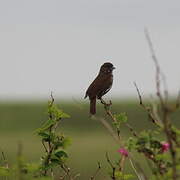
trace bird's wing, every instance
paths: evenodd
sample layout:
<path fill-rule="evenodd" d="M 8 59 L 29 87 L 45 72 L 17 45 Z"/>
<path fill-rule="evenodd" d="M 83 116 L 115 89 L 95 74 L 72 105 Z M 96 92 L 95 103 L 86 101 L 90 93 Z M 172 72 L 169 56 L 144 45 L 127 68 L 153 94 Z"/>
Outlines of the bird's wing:
<path fill-rule="evenodd" d="M 101 91 L 106 92 L 103 95 L 107 92 L 109 91 L 107 90 L 111 88 L 108 86 L 112 86 L 110 85 L 109 84 L 109 78 L 112 78 L 108 75 L 104 75 L 102 76 L 98 75 L 95 79 L 90 85 L 86 93 L 90 98 L 91 100 L 91 98 L 95 98 Z"/>

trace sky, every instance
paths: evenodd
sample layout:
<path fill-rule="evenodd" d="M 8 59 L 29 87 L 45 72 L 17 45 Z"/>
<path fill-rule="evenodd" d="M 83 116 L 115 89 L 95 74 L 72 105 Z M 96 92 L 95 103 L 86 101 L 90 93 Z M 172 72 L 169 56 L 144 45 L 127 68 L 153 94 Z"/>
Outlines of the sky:
<path fill-rule="evenodd" d="M 40 0 L 0 0 L 0 63 L 0 99 L 21 99 L 48 98 L 52 90 L 55 97 L 64 98 L 83 98 L 86 90 L 98 73 L 100 66 L 105 62 L 112 62 L 116 68 L 114 72 L 114 81 L 112 89 L 106 96 L 107 98 L 116 97 L 122 98 L 136 96 L 137 94 L 133 83 L 135 80 L 143 94 L 149 96 L 155 92 L 155 70 L 144 33 L 144 27 L 148 28 L 160 65 L 166 77 L 170 93 L 175 95 L 180 88 L 180 77 L 179 73 L 180 63 L 180 1 L 158 0 L 146 1 L 142 0 Z"/>

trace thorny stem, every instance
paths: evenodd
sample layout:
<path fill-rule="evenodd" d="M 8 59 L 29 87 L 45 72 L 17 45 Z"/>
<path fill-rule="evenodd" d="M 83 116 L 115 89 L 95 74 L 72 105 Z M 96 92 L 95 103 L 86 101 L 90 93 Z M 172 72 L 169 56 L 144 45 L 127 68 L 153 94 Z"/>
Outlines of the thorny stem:
<path fill-rule="evenodd" d="M 50 140 L 47 142 L 48 146 L 47 148 L 43 141 L 42 142 L 44 148 L 46 153 L 47 153 L 47 156 L 44 163 L 46 164 L 44 165 L 48 165 L 50 162 L 51 157 L 54 147 L 51 142 Z M 54 102 L 54 98 L 52 92 L 51 93 L 51 101 L 49 103 L 49 107 L 52 107 Z M 52 119 L 53 117 L 52 118 L 52 114 L 53 113 L 49 112 L 49 118 Z M 53 171 L 51 167 L 50 171 L 51 169 L 51 175 L 53 178 L 54 174 L 53 176 Z M 52 127 L 49 128 L 49 132 L 51 135 L 52 129 Z M 45 177 L 47 174 L 47 170 L 45 170 L 44 173 Z"/>
<path fill-rule="evenodd" d="M 110 110 L 110 107 L 112 104 L 111 100 L 109 103 L 106 103 L 101 97 L 101 102 L 104 106 L 104 108 L 106 112 L 106 114 L 110 117 L 113 122 L 117 122 L 116 118 L 115 118 Z M 110 165 L 112 169 L 112 179 L 114 180 L 116 179 L 115 174 L 115 170 L 116 170 L 115 166 L 114 166 L 109 158 L 108 153 L 106 153 L 106 157 L 107 161 Z M 119 166 L 119 170 L 122 171 L 123 171 L 123 169 L 126 157 L 124 156 L 122 156 L 122 157 L 119 163 L 120 163 Z M 125 124 L 131 132 L 133 135 L 133 136 L 137 137 L 138 136 L 137 134 L 131 126 L 126 122 Z M 137 175 L 138 179 L 141 179 L 139 178 L 140 176 L 139 174 L 138 176 L 138 172 L 136 170 L 134 164 L 133 166 L 133 170 L 134 168 L 135 172 Z M 121 137 L 118 131 L 117 131 L 119 139 L 121 139 Z M 131 160 L 131 164 L 132 166 L 132 162 Z M 124 146 L 123 144 L 122 147 Z"/>
<path fill-rule="evenodd" d="M 108 116 L 109 115 L 110 116 L 113 122 L 117 122 L 110 110 L 110 107 L 112 104 L 111 100 L 109 103 L 106 103 L 101 97 L 100 101 L 101 99 L 101 102 L 104 106 L 104 108 Z"/>
<path fill-rule="evenodd" d="M 161 93 L 160 86 L 160 74 L 162 75 L 158 61 L 156 57 L 156 56 L 151 39 L 149 35 L 149 33 L 147 29 L 145 29 L 145 34 L 148 44 L 152 57 L 153 60 L 155 64 L 156 72 L 156 85 L 157 95 L 159 98 L 161 104 L 161 108 L 163 115 L 162 114 L 162 119 L 164 127 L 164 131 L 166 135 L 168 142 L 170 145 L 170 152 L 172 160 L 172 176 L 173 180 L 175 180 L 177 179 L 176 158 L 176 151 L 173 142 L 172 134 L 171 125 L 169 118 L 169 111 L 170 113 L 167 102 L 168 96 L 168 91 L 165 85 L 165 91 L 164 89 L 165 95 L 165 100 L 163 97 Z M 178 95 L 176 106 L 177 107 L 179 107 L 179 97 L 180 95 Z M 166 80 L 164 76 L 164 84 L 166 84 Z"/>
<path fill-rule="evenodd" d="M 110 110 L 110 108 L 112 104 L 111 100 L 109 103 L 106 103 L 102 98 L 100 99 L 102 104 L 104 105 L 104 110 L 105 108 L 106 113 L 111 119 L 115 124 L 117 122 L 116 118 L 115 118 Z M 121 130 L 117 129 L 116 128 L 117 134 L 119 141 L 121 141 L 120 131 Z"/>
<path fill-rule="evenodd" d="M 116 118 L 115 118 L 110 110 L 110 106 L 112 106 L 112 101 L 111 101 L 108 103 L 106 103 L 101 97 L 101 102 L 104 106 L 104 108 L 106 112 L 106 114 L 110 117 L 113 122 L 117 122 Z M 126 122 L 125 124 L 133 135 L 136 136 L 137 136 L 137 134 L 131 126 Z M 120 133 L 118 129 L 117 131 L 118 137 L 121 138 L 120 135 Z"/>
<path fill-rule="evenodd" d="M 101 102 L 104 106 L 104 107 L 106 114 L 110 117 L 113 122 L 117 122 L 116 118 L 115 118 L 110 109 L 111 105 L 112 107 L 112 102 L 106 103 L 101 97 Z M 130 152 L 129 154 L 129 158 L 128 156 L 131 165 L 133 169 L 139 180 L 142 180 L 142 178 L 145 180 L 147 180 L 148 179 L 140 166 L 139 164 L 139 170 L 140 168 L 143 176 L 141 176 L 139 172 L 136 169 L 135 165 L 133 163 L 131 158 L 130 157 Z M 116 167 L 114 166 L 109 158 L 107 153 L 106 152 L 106 157 L 107 161 L 110 165 L 112 169 L 112 174 L 111 178 L 114 179 L 116 179 L 115 175 Z M 133 136 L 138 137 L 138 135 L 130 125 L 126 122 L 124 124 L 126 125 L 133 135 Z M 119 163 L 120 163 L 119 166 L 119 170 L 122 171 L 123 171 L 124 164 L 126 157 L 122 157 L 122 158 Z M 143 104 L 141 95 L 137 86 L 135 82 L 135 86 L 138 92 L 139 97 L 140 101 L 140 104 L 147 110 L 145 105 Z M 150 111 L 148 111 L 152 117 L 153 120 L 153 116 Z M 121 144 L 122 148 L 124 146 L 121 142 L 122 146 Z"/>

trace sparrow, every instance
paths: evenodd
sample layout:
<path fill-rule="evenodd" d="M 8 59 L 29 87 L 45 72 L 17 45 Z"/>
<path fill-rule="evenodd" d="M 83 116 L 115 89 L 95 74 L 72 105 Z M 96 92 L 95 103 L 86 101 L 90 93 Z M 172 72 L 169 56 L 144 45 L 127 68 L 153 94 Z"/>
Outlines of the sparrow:
<path fill-rule="evenodd" d="M 88 95 L 90 102 L 90 114 L 92 115 L 96 114 L 96 99 L 98 99 L 102 100 L 102 96 L 106 94 L 111 88 L 113 83 L 113 75 L 112 73 L 115 68 L 112 63 L 108 62 L 105 62 L 100 68 L 100 70 L 97 76 L 94 80 L 90 85 L 87 90 L 84 98 L 86 98 Z"/>

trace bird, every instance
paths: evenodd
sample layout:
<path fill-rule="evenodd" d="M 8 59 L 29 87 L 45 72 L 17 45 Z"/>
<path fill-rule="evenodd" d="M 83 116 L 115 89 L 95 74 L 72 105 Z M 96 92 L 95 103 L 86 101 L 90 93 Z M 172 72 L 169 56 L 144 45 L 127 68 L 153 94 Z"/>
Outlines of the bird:
<path fill-rule="evenodd" d="M 102 96 L 106 94 L 111 88 L 113 83 L 113 73 L 112 73 L 115 68 L 112 63 L 108 62 L 105 62 L 100 68 L 99 72 L 97 76 L 94 80 L 90 85 L 87 90 L 85 94 L 85 99 L 88 95 L 90 102 L 90 114 L 92 115 L 96 114 L 96 99 L 98 99 L 102 100 Z"/>

